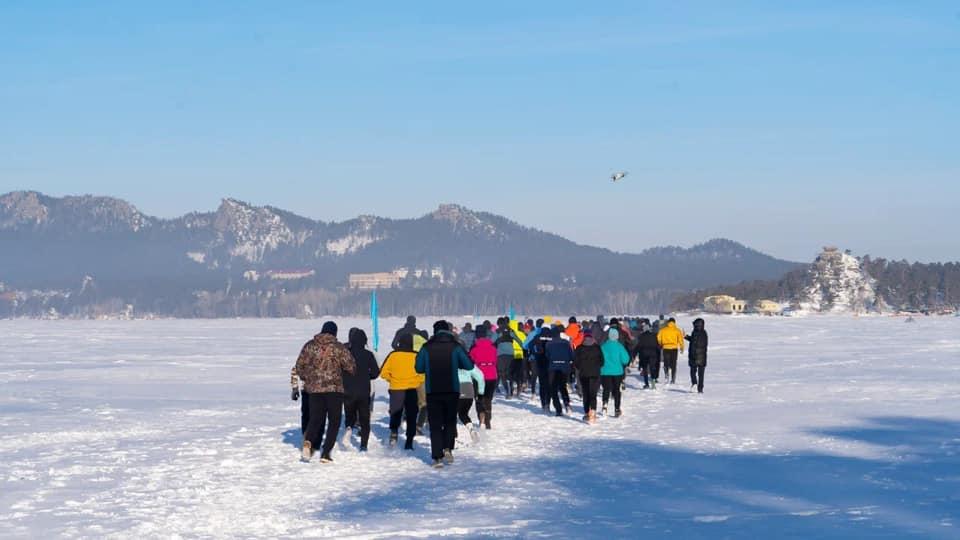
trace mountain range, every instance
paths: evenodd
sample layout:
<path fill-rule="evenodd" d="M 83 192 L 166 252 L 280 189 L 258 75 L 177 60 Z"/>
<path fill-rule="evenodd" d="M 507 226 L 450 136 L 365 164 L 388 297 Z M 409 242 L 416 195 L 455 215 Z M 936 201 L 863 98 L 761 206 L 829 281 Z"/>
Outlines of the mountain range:
<path fill-rule="evenodd" d="M 677 292 L 751 280 L 777 279 L 799 265 L 771 257 L 729 240 L 715 239 L 690 248 L 656 247 L 633 254 L 582 245 L 498 216 L 447 203 L 425 216 L 407 219 L 390 219 L 367 215 L 341 222 L 319 221 L 267 206 L 257 206 L 227 198 L 212 212 L 195 212 L 170 220 L 146 215 L 128 202 L 114 198 L 85 195 L 58 198 L 27 190 L 0 195 L 0 291 L 7 302 L 6 315 L 38 315 L 54 310 L 60 315 L 91 316 L 121 308 L 129 312 L 170 316 L 265 316 L 361 312 L 366 293 L 346 288 L 349 274 L 402 271 L 403 280 L 381 294 L 386 299 L 386 314 L 413 310 L 457 310 L 444 313 L 488 313 L 509 303 L 527 309 L 655 311 L 664 307 Z M 630 235 L 611 220 L 612 235 Z M 625 245 L 642 239 L 624 236 Z"/>

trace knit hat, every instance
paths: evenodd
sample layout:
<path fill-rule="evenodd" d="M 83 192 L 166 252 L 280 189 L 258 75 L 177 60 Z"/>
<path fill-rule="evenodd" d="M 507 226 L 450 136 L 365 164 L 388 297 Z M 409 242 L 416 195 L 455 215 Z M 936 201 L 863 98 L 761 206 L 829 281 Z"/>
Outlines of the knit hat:
<path fill-rule="evenodd" d="M 338 328 L 335 322 L 331 321 L 326 321 L 322 327 L 321 334 L 329 334 L 335 337 L 337 336 Z"/>

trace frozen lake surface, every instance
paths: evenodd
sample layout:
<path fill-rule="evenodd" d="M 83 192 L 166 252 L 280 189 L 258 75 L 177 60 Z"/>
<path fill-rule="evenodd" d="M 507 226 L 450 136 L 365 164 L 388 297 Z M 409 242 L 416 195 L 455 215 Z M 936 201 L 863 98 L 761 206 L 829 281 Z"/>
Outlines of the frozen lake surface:
<path fill-rule="evenodd" d="M 642 391 L 636 376 L 629 377 L 622 419 L 604 419 L 596 426 L 581 424 L 578 400 L 573 418 L 545 417 L 531 401 L 496 399 L 493 428 L 478 443 L 459 446 L 456 465 L 437 471 L 429 469 L 429 440 L 421 437 L 414 455 L 382 446 L 388 434 L 384 385 L 378 385 L 371 452 L 362 456 L 351 447 L 334 450 L 335 464 L 299 463 L 299 404 L 289 400 L 289 371 L 302 344 L 318 330 L 322 321 L 282 320 L 100 321 L 0 321 L 0 537 L 254 537 L 333 536 L 341 538 L 464 537 L 887 538 L 960 538 L 960 318 L 922 318 L 912 325 L 895 318 L 810 317 L 801 319 L 740 317 L 707 319 L 711 345 L 705 395 L 690 394 L 686 361 L 681 359 L 677 385 Z M 388 343 L 400 320 L 383 321 L 382 341 Z M 368 327 L 367 320 L 339 321 L 341 340 L 351 324 Z"/>

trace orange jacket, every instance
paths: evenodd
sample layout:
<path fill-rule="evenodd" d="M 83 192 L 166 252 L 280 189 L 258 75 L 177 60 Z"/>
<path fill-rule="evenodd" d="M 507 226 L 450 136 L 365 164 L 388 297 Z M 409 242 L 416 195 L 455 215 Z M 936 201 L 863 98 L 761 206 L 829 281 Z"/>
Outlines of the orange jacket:
<path fill-rule="evenodd" d="M 576 349 L 583 343 L 584 337 L 579 323 L 570 323 L 565 330 L 566 335 L 570 337 L 571 344 L 574 349 Z"/>

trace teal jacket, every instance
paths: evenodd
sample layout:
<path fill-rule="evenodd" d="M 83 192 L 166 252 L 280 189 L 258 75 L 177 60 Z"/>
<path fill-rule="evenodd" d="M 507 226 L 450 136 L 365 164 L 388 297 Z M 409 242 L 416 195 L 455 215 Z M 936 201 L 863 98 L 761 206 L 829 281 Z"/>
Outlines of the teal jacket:
<path fill-rule="evenodd" d="M 615 329 L 610 329 L 607 340 L 601 346 L 604 362 L 600 374 L 602 376 L 623 376 L 625 372 L 623 368 L 630 363 L 630 356 L 625 348 L 619 341 L 619 332 Z"/>

